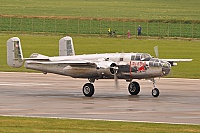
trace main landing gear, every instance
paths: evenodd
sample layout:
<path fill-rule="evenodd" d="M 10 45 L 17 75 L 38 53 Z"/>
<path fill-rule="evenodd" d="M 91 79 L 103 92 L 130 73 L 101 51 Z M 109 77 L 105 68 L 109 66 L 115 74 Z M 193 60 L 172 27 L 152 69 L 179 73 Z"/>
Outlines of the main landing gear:
<path fill-rule="evenodd" d="M 131 82 L 128 87 L 128 90 L 131 95 L 137 95 L 140 91 L 140 87 L 139 83 L 135 82 Z"/>
<path fill-rule="evenodd" d="M 87 97 L 91 97 L 94 93 L 95 89 L 94 91 L 94 85 L 91 83 L 86 83 L 83 87 L 82 92 L 83 90 L 83 94 Z"/>

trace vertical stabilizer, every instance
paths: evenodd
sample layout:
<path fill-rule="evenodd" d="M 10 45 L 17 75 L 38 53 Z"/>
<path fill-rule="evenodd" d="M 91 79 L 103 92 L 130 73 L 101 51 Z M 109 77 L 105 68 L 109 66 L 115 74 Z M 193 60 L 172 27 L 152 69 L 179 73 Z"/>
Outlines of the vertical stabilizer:
<path fill-rule="evenodd" d="M 16 67 L 21 67 L 23 63 L 23 55 L 21 46 L 20 39 L 17 37 L 14 37 L 10 38 L 7 42 L 7 63 L 9 66 Z"/>
<path fill-rule="evenodd" d="M 72 38 L 68 36 L 64 37 L 59 40 L 59 56 L 74 56 L 75 54 L 73 43 Z"/>

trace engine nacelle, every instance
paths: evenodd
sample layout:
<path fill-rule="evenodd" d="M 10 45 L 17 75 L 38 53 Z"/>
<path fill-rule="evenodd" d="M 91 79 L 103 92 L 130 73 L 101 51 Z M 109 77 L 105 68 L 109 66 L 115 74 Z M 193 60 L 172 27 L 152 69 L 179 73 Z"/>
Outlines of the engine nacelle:
<path fill-rule="evenodd" d="M 113 77 L 113 76 L 115 72 L 115 67 L 117 66 L 115 62 L 105 61 L 100 61 L 102 62 L 98 62 L 97 65 L 97 70 L 98 74 L 100 77 L 109 78 Z"/>
<path fill-rule="evenodd" d="M 97 65 L 87 66 L 83 67 L 85 66 L 78 67 L 80 66 L 71 66 L 69 65 L 67 66 L 63 69 L 64 75 L 69 76 L 76 78 L 98 78 L 96 79 L 101 78 L 113 78 L 115 73 L 118 69 L 117 65 L 116 64 L 116 63 L 108 61 L 101 61 L 94 63 Z"/>

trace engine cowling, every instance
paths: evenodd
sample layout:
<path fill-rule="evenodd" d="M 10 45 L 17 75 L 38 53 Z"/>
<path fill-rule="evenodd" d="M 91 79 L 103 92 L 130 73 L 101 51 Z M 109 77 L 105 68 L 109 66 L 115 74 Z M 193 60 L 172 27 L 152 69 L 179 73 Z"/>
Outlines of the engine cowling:
<path fill-rule="evenodd" d="M 106 78 L 110 78 L 114 76 L 116 70 L 115 70 L 117 65 L 116 64 L 115 62 L 105 61 L 100 61 L 102 62 L 98 62 L 97 65 L 97 71 L 99 76 L 102 77 Z"/>

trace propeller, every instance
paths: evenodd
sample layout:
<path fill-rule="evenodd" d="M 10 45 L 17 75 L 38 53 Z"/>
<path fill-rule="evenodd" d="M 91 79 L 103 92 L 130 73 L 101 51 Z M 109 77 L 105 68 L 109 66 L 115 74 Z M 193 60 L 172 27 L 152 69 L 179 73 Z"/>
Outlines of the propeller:
<path fill-rule="evenodd" d="M 120 67 L 116 66 L 114 66 L 114 75 L 115 85 L 116 89 L 119 89 L 119 85 L 117 75 L 119 68 Z M 124 56 L 124 52 L 122 49 L 122 52 L 121 52 L 119 60 L 117 62 L 118 66 L 120 62 L 121 61 L 123 61 Z"/>
<path fill-rule="evenodd" d="M 118 82 L 117 74 L 119 69 L 119 68 L 114 62 L 112 65 L 111 63 L 110 70 L 113 75 L 114 75 L 115 85 L 116 88 L 119 89 Z"/>
<path fill-rule="evenodd" d="M 116 89 L 119 89 L 118 78 L 117 77 L 117 73 L 119 68 L 116 66 L 114 68 L 114 75 L 115 85 Z"/>
<path fill-rule="evenodd" d="M 157 59 L 159 57 L 158 48 L 158 46 L 156 46 L 155 45 L 154 50 L 156 57 Z"/>
<path fill-rule="evenodd" d="M 156 46 L 154 47 L 154 51 L 157 59 L 158 58 L 159 58 L 158 46 Z M 172 71 L 170 71 L 169 75 L 173 74 L 172 73 Z"/>

